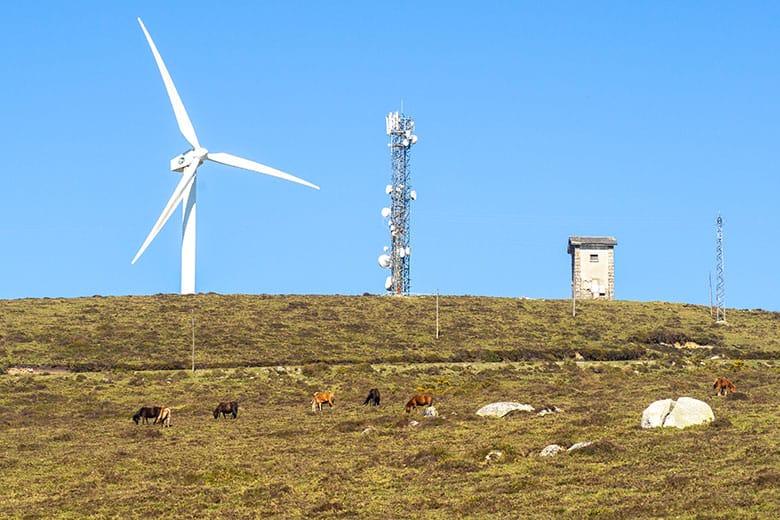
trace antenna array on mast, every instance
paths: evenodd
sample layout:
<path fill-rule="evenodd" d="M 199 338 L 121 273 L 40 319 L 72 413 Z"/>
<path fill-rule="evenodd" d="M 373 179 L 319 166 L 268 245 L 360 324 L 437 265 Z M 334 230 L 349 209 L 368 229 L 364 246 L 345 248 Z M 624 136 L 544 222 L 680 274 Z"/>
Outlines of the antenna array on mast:
<path fill-rule="evenodd" d="M 392 174 L 391 184 L 387 185 L 385 191 L 390 198 L 390 207 L 382 208 L 381 216 L 386 219 L 390 234 L 391 246 L 385 248 L 385 253 L 378 258 L 380 266 L 392 270 L 385 282 L 385 288 L 389 293 L 397 295 L 407 295 L 410 290 L 410 211 L 411 201 L 416 200 L 417 192 L 411 189 L 409 164 L 411 147 L 417 142 L 418 138 L 414 133 L 415 124 L 413 119 L 400 112 L 391 112 L 386 117 L 386 132 L 390 139 L 389 145 L 391 152 Z"/>
<path fill-rule="evenodd" d="M 723 219 L 719 213 L 716 220 L 716 308 L 715 317 L 717 323 L 726 323 L 725 306 L 725 276 L 724 263 L 723 240 Z"/>

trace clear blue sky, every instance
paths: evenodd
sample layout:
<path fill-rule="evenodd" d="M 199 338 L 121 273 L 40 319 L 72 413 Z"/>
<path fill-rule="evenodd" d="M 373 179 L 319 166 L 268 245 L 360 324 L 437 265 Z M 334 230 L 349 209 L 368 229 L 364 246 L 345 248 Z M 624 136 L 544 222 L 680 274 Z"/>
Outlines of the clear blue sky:
<path fill-rule="evenodd" d="M 413 209 L 412 291 L 560 298 L 569 295 L 568 234 L 616 235 L 616 289 L 619 299 L 707 302 L 707 275 L 714 263 L 714 219 L 719 209 L 726 219 L 728 306 L 780 309 L 778 174 L 780 148 L 780 4 L 773 2 L 516 2 L 489 3 L 437 2 L 147 2 L 15 2 L 4 6 L 0 27 L 0 131 L 3 189 L 0 193 L 0 298 L 178 292 L 180 213 L 176 214 L 135 267 L 129 263 L 171 194 L 178 176 L 168 171 L 168 160 L 188 147 L 179 133 L 158 72 L 135 17 L 143 17 L 170 70 L 203 144 L 212 151 L 228 151 L 277 167 L 321 185 L 322 192 L 209 163 L 199 170 L 198 290 L 227 293 L 382 293 L 385 273 L 375 262 L 388 238 L 380 214 L 390 170 L 383 116 L 401 103 L 416 120 L 420 140 L 413 152 L 413 178 L 419 197 Z"/>

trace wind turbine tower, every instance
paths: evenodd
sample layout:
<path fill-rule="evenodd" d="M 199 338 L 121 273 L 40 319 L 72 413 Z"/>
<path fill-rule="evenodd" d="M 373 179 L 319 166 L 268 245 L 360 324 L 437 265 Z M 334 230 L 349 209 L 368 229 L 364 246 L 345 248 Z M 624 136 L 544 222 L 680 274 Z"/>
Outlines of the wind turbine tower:
<path fill-rule="evenodd" d="M 170 163 L 171 171 L 180 173 L 181 177 L 164 209 L 132 261 L 133 265 L 137 262 L 180 204 L 182 208 L 181 283 L 181 294 L 193 294 L 196 290 L 195 282 L 196 250 L 196 194 L 197 170 L 206 160 L 271 176 L 317 189 L 320 188 L 309 182 L 271 167 L 224 152 L 211 152 L 201 146 L 191 121 L 161 56 L 142 20 L 137 18 L 157 65 L 170 101 L 180 132 L 190 146 L 189 150 L 173 158 Z"/>
<path fill-rule="evenodd" d="M 408 295 L 410 290 L 410 257 L 411 253 L 410 216 L 411 202 L 417 199 L 417 192 L 412 189 L 410 177 L 410 149 L 419 139 L 414 133 L 415 125 L 414 120 L 401 112 L 391 112 L 386 117 L 386 132 L 390 139 L 388 146 L 391 150 L 392 180 L 384 189 L 390 200 L 389 207 L 382 208 L 381 215 L 385 219 L 389 229 L 391 246 L 385 246 L 385 251 L 378 260 L 380 266 L 390 270 L 391 274 L 386 278 L 385 289 L 392 295 Z"/>

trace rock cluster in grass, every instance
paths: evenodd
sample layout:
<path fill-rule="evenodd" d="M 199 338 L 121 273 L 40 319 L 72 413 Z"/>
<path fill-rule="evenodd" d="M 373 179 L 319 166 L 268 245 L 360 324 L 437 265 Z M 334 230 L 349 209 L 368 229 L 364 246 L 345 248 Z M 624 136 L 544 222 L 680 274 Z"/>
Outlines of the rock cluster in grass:
<path fill-rule="evenodd" d="M 687 397 L 681 397 L 676 400 L 670 399 L 659 400 L 652 403 L 643 411 L 641 422 L 641 428 L 674 427 L 681 429 L 691 426 L 709 423 L 715 419 L 713 411 L 707 403 L 699 400 Z"/>
<path fill-rule="evenodd" d="M 544 416 L 550 414 L 563 412 L 563 409 L 553 405 L 546 405 L 536 414 L 539 416 Z"/>
<path fill-rule="evenodd" d="M 593 441 L 583 441 L 571 445 L 568 449 L 560 445 L 556 444 L 552 444 L 545 447 L 539 454 L 542 457 L 548 457 L 557 455 L 563 453 L 569 453 L 589 447 L 595 444 Z"/>

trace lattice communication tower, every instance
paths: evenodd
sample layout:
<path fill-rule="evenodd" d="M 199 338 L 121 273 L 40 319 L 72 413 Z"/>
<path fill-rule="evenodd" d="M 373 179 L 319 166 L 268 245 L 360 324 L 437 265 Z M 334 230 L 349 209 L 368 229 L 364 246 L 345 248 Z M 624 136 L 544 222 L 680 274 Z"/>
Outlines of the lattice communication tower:
<path fill-rule="evenodd" d="M 417 192 L 412 189 L 410 177 L 410 150 L 419 138 L 414 134 L 415 124 L 412 118 L 400 112 L 391 112 L 386 117 L 386 132 L 390 139 L 389 146 L 391 153 L 392 175 L 391 183 L 386 186 L 385 191 L 390 199 L 389 207 L 383 207 L 381 213 L 389 228 L 391 245 L 385 247 L 385 251 L 378 259 L 380 266 L 390 270 L 391 274 L 386 278 L 385 289 L 392 295 L 407 295 L 410 291 L 410 259 L 411 251 L 410 216 L 411 202 L 417 199 Z"/>
<path fill-rule="evenodd" d="M 725 275 L 724 262 L 723 239 L 723 219 L 719 213 L 716 220 L 716 322 L 721 323 L 726 323 L 725 304 Z"/>

